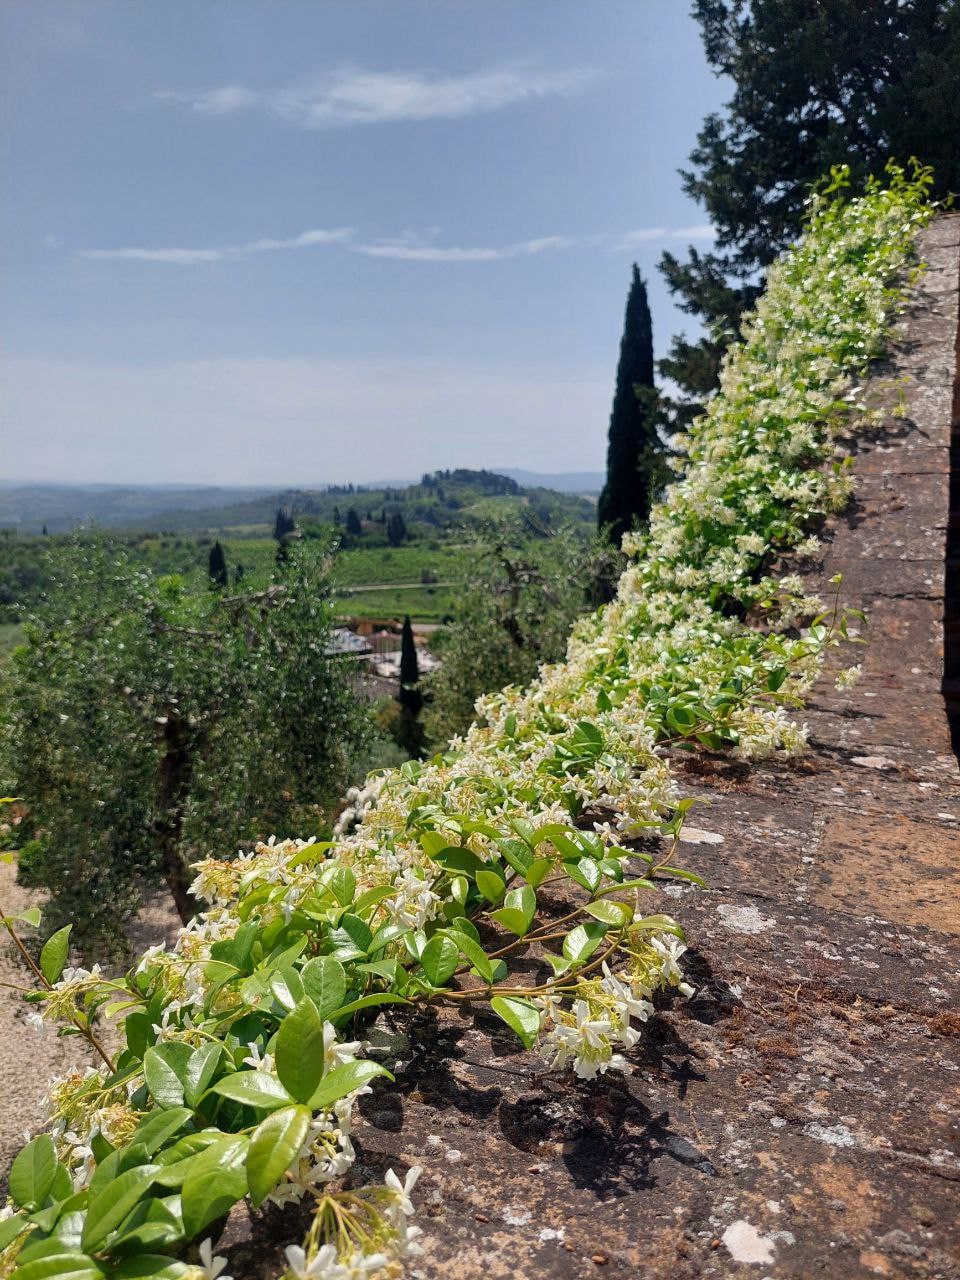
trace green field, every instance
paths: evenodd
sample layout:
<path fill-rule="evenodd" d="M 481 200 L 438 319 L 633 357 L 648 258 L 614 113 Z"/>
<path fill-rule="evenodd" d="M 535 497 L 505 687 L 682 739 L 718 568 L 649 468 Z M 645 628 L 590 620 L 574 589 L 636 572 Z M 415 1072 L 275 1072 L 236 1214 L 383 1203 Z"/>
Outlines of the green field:
<path fill-rule="evenodd" d="M 407 590 L 398 587 L 363 591 L 351 593 L 341 588 L 335 598 L 335 608 L 338 615 L 345 618 L 372 619 L 383 621 L 401 620 L 408 614 L 413 622 L 438 623 L 453 615 L 457 590 L 443 587 L 419 586 Z"/>
<path fill-rule="evenodd" d="M 438 622 L 450 616 L 463 585 L 470 579 L 475 553 L 471 540 L 490 520 L 523 519 L 533 537 L 551 528 L 571 527 L 592 535 L 595 517 L 594 506 L 582 498 L 541 489 L 524 490 L 508 478 L 484 471 L 440 471 L 406 487 L 369 490 L 352 486 L 316 492 L 293 491 L 261 496 L 221 507 L 187 511 L 164 511 L 155 524 L 110 531 L 134 558 L 156 574 L 180 574 L 196 588 L 205 586 L 210 549 L 217 539 L 224 547 L 231 591 L 249 589 L 268 580 L 275 571 L 277 545 L 272 535 L 278 506 L 291 513 L 304 544 L 320 556 L 338 540 L 342 546 L 332 559 L 331 576 L 339 616 L 399 620 L 408 614 L 416 622 Z M 0 624 L 13 623 L 40 601 L 55 567 L 58 549 L 70 535 L 58 531 L 70 518 L 66 508 L 58 520 L 52 495 L 29 491 L 22 514 L 50 519 L 50 536 L 25 532 L 30 523 L 24 518 L 20 529 L 0 529 Z M 112 502 L 103 513 L 119 519 L 126 510 L 119 495 L 108 495 Z M 400 536 L 386 526 L 401 515 Z"/>
<path fill-rule="evenodd" d="M 417 545 L 394 548 L 355 548 L 342 551 L 337 556 L 334 567 L 334 577 L 337 582 L 352 586 L 420 582 L 424 572 L 434 575 L 439 583 L 460 582 L 468 576 L 472 553 L 469 547 L 422 543 Z"/>

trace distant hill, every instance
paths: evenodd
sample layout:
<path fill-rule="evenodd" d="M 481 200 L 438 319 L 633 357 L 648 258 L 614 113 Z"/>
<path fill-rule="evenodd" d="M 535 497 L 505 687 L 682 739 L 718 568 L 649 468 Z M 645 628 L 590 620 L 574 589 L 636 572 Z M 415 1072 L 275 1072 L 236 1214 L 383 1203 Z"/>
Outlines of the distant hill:
<path fill-rule="evenodd" d="M 0 527 L 12 528 L 23 534 L 38 533 L 44 525 L 51 534 L 67 532 L 81 525 L 97 525 L 105 528 L 183 534 L 229 532 L 242 536 L 272 528 L 277 507 L 284 507 L 296 517 L 309 517 L 321 522 L 343 521 L 352 506 L 361 520 L 373 520 L 397 509 L 410 521 L 440 530 L 487 518 L 526 512 L 539 524 L 572 521 L 586 524 L 593 520 L 591 503 L 575 495 L 586 490 L 532 484 L 538 477 L 532 473 L 507 474 L 460 468 L 425 474 L 419 482 L 395 485 L 343 485 L 312 489 L 287 489 L 168 486 L 60 485 L 0 486 Z M 533 479 L 523 484 L 517 477 L 523 475 Z"/>
<path fill-rule="evenodd" d="M 96 524 L 111 527 L 140 527 L 155 522 L 166 513 L 216 509 L 250 501 L 276 491 L 263 487 L 236 488 L 212 486 L 197 487 L 174 485 L 118 485 L 14 484 L 0 483 L 0 527 L 12 528 L 25 533 L 36 533 L 45 525 L 51 533 L 69 531 L 80 525 Z"/>
<path fill-rule="evenodd" d="M 602 472 L 539 473 L 516 468 L 499 468 L 499 473 L 515 480 L 524 488 L 544 488 L 563 493 L 582 494 L 599 494 L 606 478 Z"/>

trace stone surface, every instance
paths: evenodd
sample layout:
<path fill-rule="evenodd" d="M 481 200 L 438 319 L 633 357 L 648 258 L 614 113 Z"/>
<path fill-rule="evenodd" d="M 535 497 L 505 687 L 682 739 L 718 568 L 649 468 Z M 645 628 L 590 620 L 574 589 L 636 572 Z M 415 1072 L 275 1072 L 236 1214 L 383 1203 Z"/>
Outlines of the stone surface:
<path fill-rule="evenodd" d="M 873 404 L 895 406 L 903 377 L 906 418 L 890 419 L 872 439 L 858 441 L 857 501 L 830 529 L 821 582 L 843 570 L 845 603 L 868 609 L 868 646 L 835 664 L 863 661 L 864 681 L 841 694 L 825 679 L 809 707 L 812 753 L 798 764 L 751 767 L 709 756 L 675 761 L 687 791 L 710 803 L 696 808 L 681 860 L 711 883 L 707 892 L 671 886 L 667 901 L 688 932 L 694 999 L 666 1003 L 635 1056 L 635 1074 L 583 1084 L 552 1077 L 494 1021 L 446 1012 L 403 1027 L 395 1087 L 362 1100 L 358 1174 L 424 1165 L 416 1197 L 425 1253 L 408 1271 L 423 1280 L 606 1276 L 674 1280 L 714 1277 L 960 1277 L 960 782 L 943 701 L 944 579 L 960 218 L 939 220 L 926 234 L 923 249 L 930 266 L 899 326 L 892 362 L 867 388 Z M 290 1238 L 291 1221 L 261 1224 L 251 1245 L 249 1221 L 237 1219 L 225 1239 L 234 1277 L 277 1275 L 263 1238 Z"/>

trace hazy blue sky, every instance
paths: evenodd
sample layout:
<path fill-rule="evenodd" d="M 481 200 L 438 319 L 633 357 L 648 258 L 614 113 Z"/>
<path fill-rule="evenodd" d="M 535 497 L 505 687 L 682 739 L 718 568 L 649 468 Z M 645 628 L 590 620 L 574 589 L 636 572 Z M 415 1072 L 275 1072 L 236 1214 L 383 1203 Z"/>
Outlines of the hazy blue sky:
<path fill-rule="evenodd" d="M 662 248 L 709 242 L 702 212 L 682 195 L 678 174 L 704 113 L 723 99 L 725 87 L 709 74 L 684 0 L 0 0 L 2 104 L 2 203 L 3 475 L 11 479 L 304 484 L 409 476 L 444 466 L 515 466 L 554 471 L 601 467 L 630 262 L 636 259 L 649 280 L 658 352 L 683 322 L 653 270 Z"/>

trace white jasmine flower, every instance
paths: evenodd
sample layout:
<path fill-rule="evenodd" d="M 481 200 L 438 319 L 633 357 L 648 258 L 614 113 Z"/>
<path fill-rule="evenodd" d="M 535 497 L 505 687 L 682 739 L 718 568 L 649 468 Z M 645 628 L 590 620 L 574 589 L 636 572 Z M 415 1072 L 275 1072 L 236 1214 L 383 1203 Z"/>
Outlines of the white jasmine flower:
<path fill-rule="evenodd" d="M 393 1169 L 388 1170 L 384 1180 L 387 1187 L 394 1191 L 398 1199 L 399 1207 L 405 1215 L 411 1215 L 416 1211 L 409 1197 L 422 1173 L 422 1166 L 412 1166 L 408 1171 L 402 1184 Z"/>
<path fill-rule="evenodd" d="M 863 674 L 861 664 L 857 664 L 840 671 L 835 678 L 835 685 L 838 690 L 844 690 L 853 687 L 859 682 Z"/>
<path fill-rule="evenodd" d="M 232 1280 L 230 1276 L 223 1274 L 228 1260 L 222 1256 L 213 1256 L 212 1249 L 212 1241 L 208 1238 L 201 1243 L 199 1250 L 204 1277 L 208 1280 Z"/>
<path fill-rule="evenodd" d="M 242 1060 L 242 1064 L 257 1070 L 272 1074 L 274 1070 L 274 1060 L 272 1054 L 265 1052 L 261 1055 L 260 1047 L 256 1042 L 247 1043 L 248 1055 Z"/>

